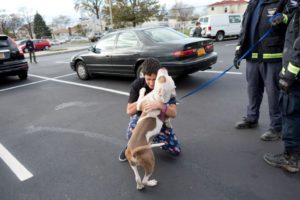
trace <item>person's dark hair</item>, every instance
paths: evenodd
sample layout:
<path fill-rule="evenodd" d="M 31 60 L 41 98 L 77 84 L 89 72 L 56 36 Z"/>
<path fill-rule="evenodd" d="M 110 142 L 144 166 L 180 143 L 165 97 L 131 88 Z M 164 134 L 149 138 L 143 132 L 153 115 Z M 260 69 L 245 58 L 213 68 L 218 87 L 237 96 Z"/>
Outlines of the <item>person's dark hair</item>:
<path fill-rule="evenodd" d="M 200 22 L 196 22 L 196 26 L 200 25 Z"/>
<path fill-rule="evenodd" d="M 158 60 L 154 58 L 146 58 L 142 64 L 142 73 L 145 75 L 157 74 L 158 70 L 161 68 L 161 64 L 160 64 L 159 60 Z"/>

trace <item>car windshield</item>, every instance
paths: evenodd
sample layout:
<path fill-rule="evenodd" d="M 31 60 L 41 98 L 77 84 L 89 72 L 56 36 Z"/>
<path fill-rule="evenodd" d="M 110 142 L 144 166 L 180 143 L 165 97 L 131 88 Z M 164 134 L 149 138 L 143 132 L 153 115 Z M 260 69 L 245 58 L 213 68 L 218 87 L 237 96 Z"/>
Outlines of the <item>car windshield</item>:
<path fill-rule="evenodd" d="M 166 42 L 170 41 L 179 40 L 186 38 L 188 38 L 189 37 L 179 32 L 169 28 L 151 28 L 153 29 L 149 29 L 143 30 L 144 34 L 146 35 L 154 41 L 157 42 Z"/>

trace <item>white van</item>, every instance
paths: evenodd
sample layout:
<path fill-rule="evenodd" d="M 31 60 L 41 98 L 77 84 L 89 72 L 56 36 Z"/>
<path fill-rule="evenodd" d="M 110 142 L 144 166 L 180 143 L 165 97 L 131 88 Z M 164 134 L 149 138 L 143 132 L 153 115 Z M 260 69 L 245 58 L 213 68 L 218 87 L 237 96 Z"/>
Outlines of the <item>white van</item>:
<path fill-rule="evenodd" d="M 201 24 L 202 32 L 202 37 L 207 37 L 216 38 L 217 41 L 221 41 L 225 38 L 223 37 L 232 36 L 239 36 L 239 34 L 241 30 L 241 26 L 243 15 L 244 14 L 217 14 L 213 15 L 208 15 L 200 17 L 199 20 Z"/>

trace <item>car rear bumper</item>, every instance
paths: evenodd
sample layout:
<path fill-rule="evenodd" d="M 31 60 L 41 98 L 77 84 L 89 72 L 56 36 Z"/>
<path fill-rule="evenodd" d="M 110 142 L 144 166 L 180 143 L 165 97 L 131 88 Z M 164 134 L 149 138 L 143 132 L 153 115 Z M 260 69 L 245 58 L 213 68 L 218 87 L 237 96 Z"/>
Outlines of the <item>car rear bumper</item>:
<path fill-rule="evenodd" d="M 13 61 L 15 62 L 7 62 L 0 64 L 0 75 L 16 75 L 21 71 L 28 71 L 28 63 L 25 61 L 17 61 L 19 62 Z"/>
<path fill-rule="evenodd" d="M 184 75 L 193 73 L 199 71 L 203 71 L 209 69 L 211 69 L 211 65 L 215 64 L 217 60 L 217 53 L 215 52 L 213 52 L 205 56 L 197 58 L 198 59 L 180 61 L 168 62 L 162 62 L 161 64 L 162 66 L 167 68 L 171 76 Z"/>

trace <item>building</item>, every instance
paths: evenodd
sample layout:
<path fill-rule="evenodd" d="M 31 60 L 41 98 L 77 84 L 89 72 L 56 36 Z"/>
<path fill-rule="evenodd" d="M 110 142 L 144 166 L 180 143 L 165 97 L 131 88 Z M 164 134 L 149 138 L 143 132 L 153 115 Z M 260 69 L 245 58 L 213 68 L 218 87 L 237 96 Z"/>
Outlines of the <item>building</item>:
<path fill-rule="evenodd" d="M 244 13 L 247 7 L 248 3 L 248 1 L 244 0 L 224 0 L 222 1 L 221 1 L 208 5 L 208 14 L 217 14 L 234 13 Z"/>

